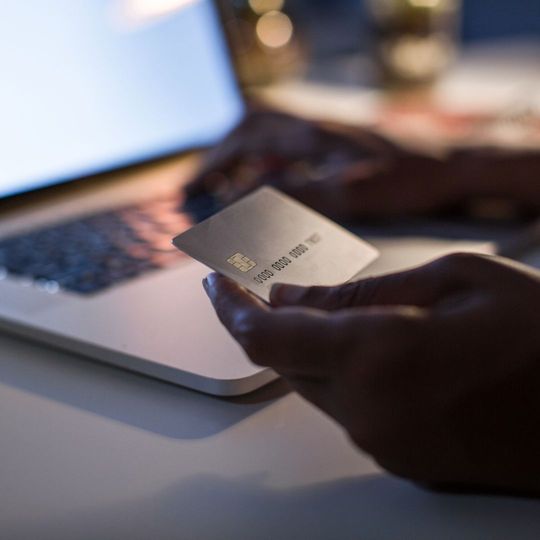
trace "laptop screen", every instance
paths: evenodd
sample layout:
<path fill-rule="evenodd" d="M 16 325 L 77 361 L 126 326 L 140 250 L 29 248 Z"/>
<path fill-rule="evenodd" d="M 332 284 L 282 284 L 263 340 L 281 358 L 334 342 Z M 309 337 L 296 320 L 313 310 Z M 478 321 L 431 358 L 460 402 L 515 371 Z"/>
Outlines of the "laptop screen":
<path fill-rule="evenodd" d="M 215 6 L 210 0 L 9 0 L 0 9 L 0 198 L 153 158 L 184 149 L 211 144 L 226 133 L 243 114 L 243 101 L 238 88 Z"/>

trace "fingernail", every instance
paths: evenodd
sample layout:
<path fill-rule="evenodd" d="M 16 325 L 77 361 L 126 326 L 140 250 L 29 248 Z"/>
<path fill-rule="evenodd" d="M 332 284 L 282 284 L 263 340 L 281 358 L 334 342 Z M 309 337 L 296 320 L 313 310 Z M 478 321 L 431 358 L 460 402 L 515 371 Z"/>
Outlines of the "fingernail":
<path fill-rule="evenodd" d="M 295 286 L 293 285 L 277 284 L 272 287 L 270 296 L 272 303 L 281 304 L 294 304 L 300 301 L 304 295 L 304 287 Z"/>
<path fill-rule="evenodd" d="M 212 273 L 203 279 L 203 286 L 206 293 L 206 294 L 212 298 L 215 292 L 216 279 L 217 277 L 215 273 Z"/>
<path fill-rule="evenodd" d="M 210 273 L 205 279 L 209 288 L 215 288 L 218 278 L 218 274 L 214 273 Z"/>

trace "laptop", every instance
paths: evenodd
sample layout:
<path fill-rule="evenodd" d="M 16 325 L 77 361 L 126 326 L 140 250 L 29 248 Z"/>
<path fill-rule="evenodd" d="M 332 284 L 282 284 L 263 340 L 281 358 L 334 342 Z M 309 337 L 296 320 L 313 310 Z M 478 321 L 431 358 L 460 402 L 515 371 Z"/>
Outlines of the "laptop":
<path fill-rule="evenodd" d="M 254 366 L 218 322 L 200 283 L 209 269 L 179 253 L 171 244 L 172 237 L 191 227 L 195 218 L 183 212 L 182 186 L 193 177 L 199 158 L 193 150 L 213 145 L 243 117 L 245 106 L 228 50 L 217 6 L 210 0 L 49 0 L 6 3 L 0 19 L 0 242 L 0 328 L 10 333 L 199 391 L 222 396 L 247 394 L 277 378 L 273 371 Z M 454 243 L 418 246 L 382 246 L 383 253 L 375 271 L 382 272 L 418 263 L 455 249 Z"/>

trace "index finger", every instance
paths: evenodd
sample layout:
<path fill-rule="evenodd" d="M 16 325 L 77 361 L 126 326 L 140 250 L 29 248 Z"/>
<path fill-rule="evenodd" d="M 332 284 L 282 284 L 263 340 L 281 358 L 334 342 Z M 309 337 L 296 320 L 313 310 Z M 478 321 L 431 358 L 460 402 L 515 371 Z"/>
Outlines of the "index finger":
<path fill-rule="evenodd" d="M 268 132 L 272 132 L 270 121 L 279 122 L 290 117 L 286 115 L 256 105 L 251 107 L 245 117 L 213 148 L 207 153 L 197 175 L 185 188 L 188 196 L 195 196 L 205 191 L 205 181 L 212 175 L 217 173 L 226 175 L 230 170 L 237 166 L 249 155 L 260 153 L 268 148 Z"/>
<path fill-rule="evenodd" d="M 244 322 L 240 319 L 249 319 L 255 322 L 262 321 L 263 316 L 268 313 L 269 307 L 262 301 L 242 287 L 231 280 L 217 273 L 212 273 L 203 280 L 203 286 L 211 301 L 222 324 L 228 329 L 232 329 L 236 328 L 239 322 Z"/>
<path fill-rule="evenodd" d="M 216 274 L 210 274 L 205 283 L 205 288 L 222 323 L 255 363 L 273 368 L 281 373 L 317 377 L 324 377 L 340 353 L 340 347 L 334 338 L 337 334 L 332 331 L 333 325 L 325 313 L 304 308 L 289 308 L 273 309 L 232 281 Z"/>
<path fill-rule="evenodd" d="M 197 174 L 184 188 L 185 193 L 190 197 L 195 197 L 204 193 L 211 189 L 212 180 L 211 175 L 215 173 L 220 173 L 220 177 L 214 180 L 220 181 L 227 180 L 226 173 L 236 166 L 249 149 L 243 146 L 242 136 L 233 132 L 222 142 L 207 154 Z"/>

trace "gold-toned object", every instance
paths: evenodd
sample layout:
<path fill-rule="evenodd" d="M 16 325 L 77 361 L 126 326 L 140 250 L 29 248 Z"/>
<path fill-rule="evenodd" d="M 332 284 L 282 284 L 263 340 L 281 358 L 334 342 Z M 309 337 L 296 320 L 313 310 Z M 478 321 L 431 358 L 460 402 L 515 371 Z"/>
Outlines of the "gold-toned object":
<path fill-rule="evenodd" d="M 377 64 L 382 81 L 387 87 L 416 87 L 430 85 L 445 71 L 455 57 L 457 51 L 459 20 L 461 0 L 367 0 L 372 17 Z"/>
<path fill-rule="evenodd" d="M 287 9 L 287 0 L 238 0 L 225 11 L 226 29 L 229 36 L 241 83 L 246 87 L 270 83 L 282 77 L 298 73 L 302 68 L 304 55 L 296 27 Z"/>
<path fill-rule="evenodd" d="M 237 253 L 231 257 L 227 259 L 227 262 L 245 274 L 257 266 L 257 263 L 241 253 Z"/>

